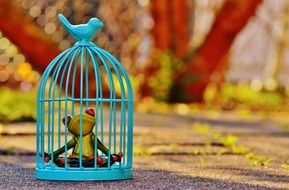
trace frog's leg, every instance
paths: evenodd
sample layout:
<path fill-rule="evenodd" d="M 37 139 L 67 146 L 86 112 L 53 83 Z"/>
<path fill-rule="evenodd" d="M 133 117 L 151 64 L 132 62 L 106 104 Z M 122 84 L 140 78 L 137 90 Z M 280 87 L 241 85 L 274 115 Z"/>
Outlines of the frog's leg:
<path fill-rule="evenodd" d="M 108 156 L 108 152 L 109 152 L 108 148 L 97 138 L 97 148 L 101 151 L 107 156 Z M 120 162 L 121 160 L 122 155 L 120 156 L 117 154 L 110 154 L 110 166 L 114 164 L 116 162 Z M 108 163 L 107 162 L 103 162 L 103 163 L 98 166 L 101 167 L 107 167 L 108 165 Z M 93 143 L 95 139 L 95 135 L 93 133 L 92 137 Z"/>
<path fill-rule="evenodd" d="M 109 152 L 108 148 L 104 145 L 103 144 L 97 137 L 97 145 L 98 149 L 102 152 L 107 156 L 108 156 L 108 152 Z"/>
<path fill-rule="evenodd" d="M 57 165 L 59 165 L 58 161 L 59 155 L 60 155 L 65 152 L 65 145 L 63 146 L 57 150 L 53 152 L 53 162 Z M 68 150 L 75 146 L 76 142 L 76 141 L 74 138 L 70 140 L 67 144 L 67 150 Z M 47 156 L 49 159 L 50 160 L 52 156 L 52 154 L 48 154 L 48 156 Z"/>

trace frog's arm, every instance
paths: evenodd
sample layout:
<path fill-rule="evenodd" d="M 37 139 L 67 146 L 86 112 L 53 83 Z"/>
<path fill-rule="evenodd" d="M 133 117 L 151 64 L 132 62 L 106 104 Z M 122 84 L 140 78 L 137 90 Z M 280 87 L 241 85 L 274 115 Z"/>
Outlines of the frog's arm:
<path fill-rule="evenodd" d="M 108 149 L 104 146 L 106 145 L 102 145 L 104 144 L 97 138 L 97 148 L 101 151 L 107 156 L 108 156 Z M 93 134 L 91 137 L 92 139 L 93 144 L 95 140 L 95 135 Z"/>
<path fill-rule="evenodd" d="M 63 146 L 59 149 L 53 152 L 53 155 L 54 159 L 57 159 L 59 155 L 60 155 L 65 152 L 65 145 Z M 67 150 L 68 150 L 75 146 L 76 142 L 75 138 L 71 139 L 67 144 Z"/>

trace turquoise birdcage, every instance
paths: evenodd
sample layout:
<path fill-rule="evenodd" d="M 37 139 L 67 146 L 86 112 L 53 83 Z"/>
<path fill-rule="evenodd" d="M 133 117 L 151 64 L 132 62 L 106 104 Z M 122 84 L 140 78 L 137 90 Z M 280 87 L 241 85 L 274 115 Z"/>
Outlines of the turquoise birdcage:
<path fill-rule="evenodd" d="M 37 120 L 36 155 L 36 178 L 50 180 L 113 180 L 128 179 L 132 178 L 132 159 L 133 129 L 133 90 L 127 73 L 121 63 L 112 55 L 89 41 L 93 36 L 95 32 L 103 26 L 102 22 L 96 18 L 91 18 L 87 24 L 75 25 L 71 25 L 63 15 L 59 15 L 59 20 L 70 34 L 77 40 L 74 46 L 66 50 L 56 57 L 49 65 L 45 71 L 39 83 L 37 98 Z"/>

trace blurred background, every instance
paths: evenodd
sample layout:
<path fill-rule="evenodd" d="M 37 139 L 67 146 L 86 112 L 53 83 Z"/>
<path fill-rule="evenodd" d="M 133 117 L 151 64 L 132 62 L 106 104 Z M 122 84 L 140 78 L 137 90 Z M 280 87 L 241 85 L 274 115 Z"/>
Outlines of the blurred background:
<path fill-rule="evenodd" d="M 0 166 L 1 170 L 0 189 L 24 189 L 33 189 L 44 186 L 48 189 L 59 189 L 59 183 L 46 183 L 33 180 L 35 147 L 36 103 L 37 85 L 48 64 L 61 52 L 74 45 L 75 41 L 65 30 L 58 20 L 57 15 L 61 12 L 73 24 L 86 23 L 91 17 L 96 17 L 103 21 L 104 27 L 98 31 L 92 40 L 96 45 L 108 51 L 121 61 L 129 74 L 134 90 L 135 105 L 134 124 L 134 172 L 137 180 L 120 182 L 97 183 L 105 189 L 109 188 L 146 189 L 181 189 L 252 189 L 289 189 L 289 140 L 289 48 L 289 0 L 0 0 Z M 87 185 L 93 189 L 96 184 L 88 183 L 69 183 L 69 189 L 80 189 Z M 104 94 L 110 89 L 103 84 Z"/>
<path fill-rule="evenodd" d="M 98 31 L 93 40 L 96 44 L 114 54 L 124 65 L 131 77 L 135 92 L 136 112 L 155 112 L 185 114 L 206 114 L 210 117 L 216 117 L 221 113 L 231 113 L 243 118 L 253 117 L 257 113 L 261 116 L 265 117 L 269 116 L 277 120 L 285 120 L 287 115 L 289 88 L 288 82 L 289 78 L 289 50 L 288 46 L 289 32 L 289 0 L 254 0 L 250 1 L 218 0 L 122 0 L 116 1 L 98 0 L 0 0 L 0 122 L 35 121 L 36 99 L 37 84 L 46 67 L 55 56 L 75 43 L 60 24 L 57 18 L 57 13 L 63 13 L 73 24 L 84 23 L 91 17 L 97 17 L 105 23 L 102 30 Z"/>

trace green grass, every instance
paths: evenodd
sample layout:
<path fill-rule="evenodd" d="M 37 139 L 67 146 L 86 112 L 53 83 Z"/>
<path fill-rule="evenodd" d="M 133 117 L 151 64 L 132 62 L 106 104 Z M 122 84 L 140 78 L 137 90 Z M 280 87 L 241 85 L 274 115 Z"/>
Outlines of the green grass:
<path fill-rule="evenodd" d="M 288 163 L 284 163 L 280 165 L 282 166 L 281 167 L 286 170 L 289 170 L 289 164 Z"/>
<path fill-rule="evenodd" d="M 205 123 L 194 123 L 192 128 L 194 132 L 195 132 L 206 137 L 222 144 L 223 148 L 218 151 L 217 154 L 219 156 L 223 155 L 226 151 L 224 148 L 226 148 L 230 150 L 232 154 L 237 155 L 241 155 L 248 159 L 251 164 L 255 166 L 261 166 L 265 167 L 269 165 L 272 162 L 273 158 L 255 154 L 254 152 L 250 151 L 250 147 L 238 144 L 239 137 L 237 135 L 229 134 L 225 134 L 218 132 L 213 131 L 210 125 Z M 195 149 L 193 153 L 193 155 L 206 155 L 207 152 L 203 149 Z M 285 163 L 280 166 L 285 169 L 289 168 L 289 164 Z M 212 144 L 213 143 L 209 141 L 205 142 L 208 144 Z M 200 161 L 200 162 L 202 166 L 202 162 Z"/>
<path fill-rule="evenodd" d="M 35 121 L 36 115 L 36 90 L 32 90 L 28 92 L 24 92 L 19 90 L 14 90 L 7 87 L 1 87 L 0 90 L 0 122 L 5 122 L 26 121 Z"/>
<path fill-rule="evenodd" d="M 250 163 L 255 166 L 266 166 L 270 164 L 272 162 L 273 158 L 269 157 L 266 157 L 262 155 L 257 155 L 253 153 L 248 153 L 246 156 L 247 159 L 249 159 Z"/>
<path fill-rule="evenodd" d="M 254 105 L 273 106 L 277 106 L 281 104 L 282 102 L 282 96 L 278 93 L 273 91 L 271 92 L 259 91 L 255 91 L 251 89 L 249 85 L 243 84 L 233 85 L 227 84 L 226 86 L 225 84 L 222 93 L 223 97 L 229 97 L 234 99 L 240 102 L 248 103 Z"/>

